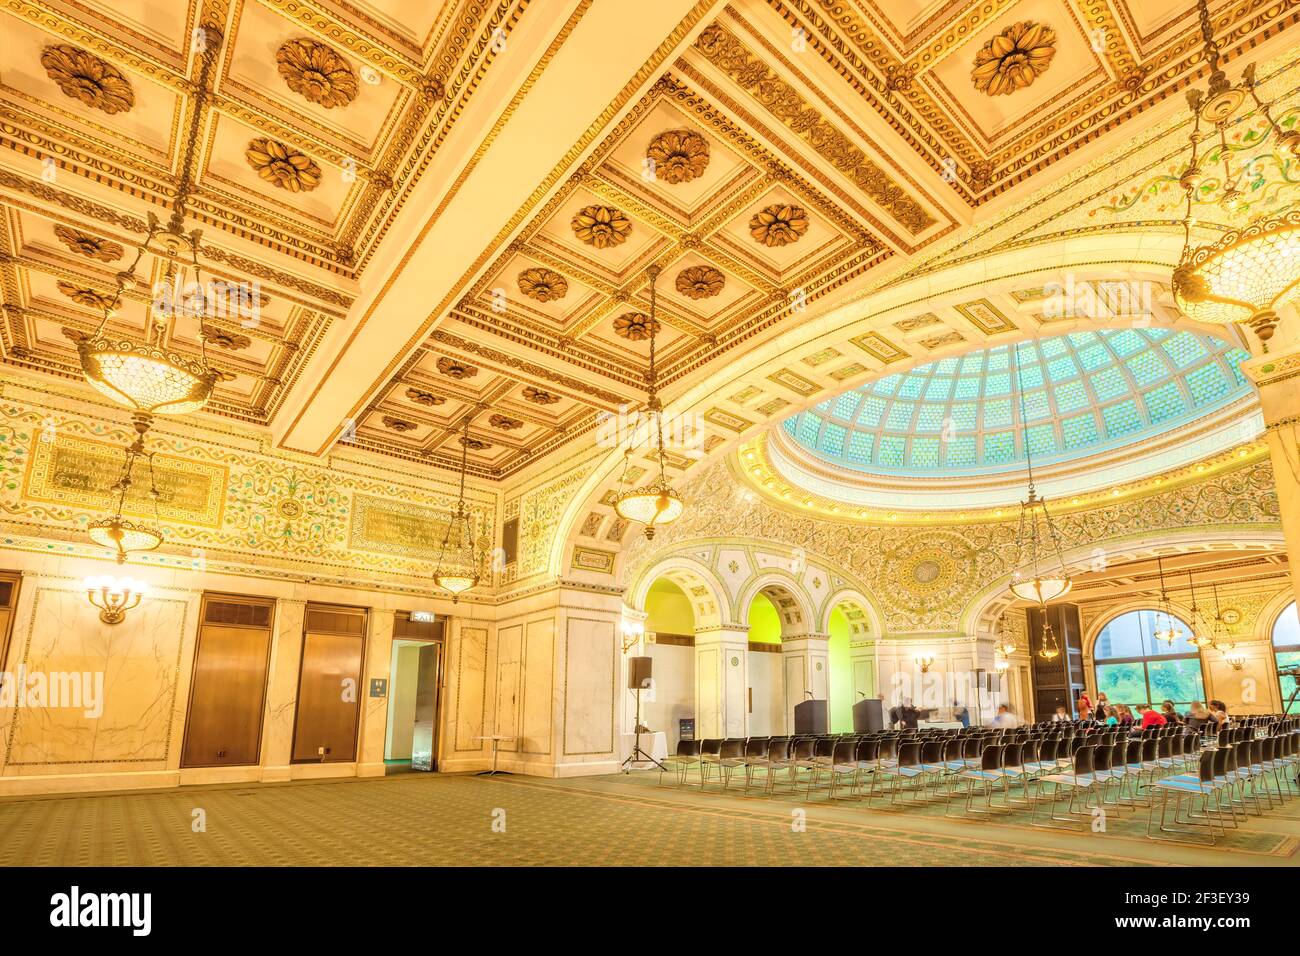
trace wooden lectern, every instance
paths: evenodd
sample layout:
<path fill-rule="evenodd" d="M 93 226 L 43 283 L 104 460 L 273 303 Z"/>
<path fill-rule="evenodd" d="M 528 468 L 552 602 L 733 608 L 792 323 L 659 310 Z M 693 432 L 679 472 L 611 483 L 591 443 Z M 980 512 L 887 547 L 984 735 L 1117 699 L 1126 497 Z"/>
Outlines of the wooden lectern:
<path fill-rule="evenodd" d="M 853 733 L 858 734 L 875 733 L 885 729 L 885 717 L 882 699 L 867 698 L 858 701 L 852 708 L 853 724 Z"/>
<path fill-rule="evenodd" d="M 795 706 L 794 713 L 795 735 L 819 735 L 828 733 L 827 710 L 827 702 L 823 700 L 805 700 Z"/>

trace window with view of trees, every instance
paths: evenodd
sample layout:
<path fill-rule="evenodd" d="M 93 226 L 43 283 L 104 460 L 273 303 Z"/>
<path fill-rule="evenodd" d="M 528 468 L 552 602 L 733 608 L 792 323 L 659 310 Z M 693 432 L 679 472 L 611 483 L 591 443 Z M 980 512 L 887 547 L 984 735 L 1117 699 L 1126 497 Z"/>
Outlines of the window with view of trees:
<path fill-rule="evenodd" d="M 1293 602 L 1282 610 L 1273 626 L 1272 639 L 1275 649 L 1276 661 L 1278 669 L 1300 664 L 1300 619 L 1297 615 L 1297 604 Z M 1282 703 L 1284 707 L 1297 687 L 1295 677 L 1281 677 Z M 1300 713 L 1300 700 L 1290 708 L 1290 713 Z"/>
<path fill-rule="evenodd" d="M 1158 705 L 1166 699 L 1173 701 L 1180 711 L 1187 711 L 1191 702 L 1205 699 L 1199 651 L 1187 642 L 1192 633 L 1185 622 L 1173 617 L 1169 622 L 1178 633 L 1172 644 L 1156 639 L 1154 634 L 1165 626 L 1165 616 L 1156 610 L 1144 609 L 1124 613 L 1108 622 L 1096 640 L 1093 655 L 1098 693 L 1105 693 L 1110 702 L 1132 706 L 1142 703 Z"/>

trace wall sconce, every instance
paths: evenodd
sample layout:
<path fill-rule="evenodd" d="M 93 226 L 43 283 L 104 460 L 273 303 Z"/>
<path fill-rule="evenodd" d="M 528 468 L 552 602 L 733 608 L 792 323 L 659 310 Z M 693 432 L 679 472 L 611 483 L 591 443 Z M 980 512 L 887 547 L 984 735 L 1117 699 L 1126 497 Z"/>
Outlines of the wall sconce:
<path fill-rule="evenodd" d="M 920 669 L 923 674 L 928 672 L 934 662 L 934 657 L 930 654 L 916 654 L 913 659 Z"/>
<path fill-rule="evenodd" d="M 631 648 L 641 641 L 645 633 L 645 627 L 643 622 L 623 617 L 620 626 L 622 637 L 622 651 L 626 655 Z"/>
<path fill-rule="evenodd" d="M 133 579 L 104 576 L 86 578 L 85 583 L 89 602 L 100 611 L 99 617 L 102 622 L 108 624 L 117 624 L 124 620 L 126 612 L 138 606 L 146 590 L 146 585 Z"/>
<path fill-rule="evenodd" d="M 1237 651 L 1225 655 L 1225 661 L 1236 671 L 1242 670 L 1246 661 L 1246 657 L 1244 653 Z"/>

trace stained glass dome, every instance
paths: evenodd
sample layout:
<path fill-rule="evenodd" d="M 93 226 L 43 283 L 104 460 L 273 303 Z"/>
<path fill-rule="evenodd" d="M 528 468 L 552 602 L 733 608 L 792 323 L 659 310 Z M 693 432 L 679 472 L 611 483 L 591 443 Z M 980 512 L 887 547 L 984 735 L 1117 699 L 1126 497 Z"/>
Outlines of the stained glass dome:
<path fill-rule="evenodd" d="M 1080 332 L 987 349 L 931 363 L 869 383 L 785 420 L 781 428 L 799 445 L 823 461 L 870 474 L 919 476 L 991 474 L 1023 468 L 1026 437 L 1035 465 L 1066 462 L 1142 441 L 1229 405 L 1254 391 L 1238 367 L 1250 354 L 1215 336 L 1163 329 L 1124 329 Z M 1026 432 L 1021 426 L 1021 402 L 1012 357 L 1017 348 Z"/>

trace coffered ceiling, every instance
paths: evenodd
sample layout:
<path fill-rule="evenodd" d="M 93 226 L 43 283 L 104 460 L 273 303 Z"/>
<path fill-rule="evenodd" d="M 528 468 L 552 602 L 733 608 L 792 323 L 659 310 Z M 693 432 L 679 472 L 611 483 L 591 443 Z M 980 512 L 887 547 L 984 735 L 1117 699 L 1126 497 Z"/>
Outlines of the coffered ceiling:
<path fill-rule="evenodd" d="M 266 426 L 279 446 L 318 455 L 340 440 L 435 467 L 459 463 L 464 416 L 473 413 L 467 452 L 474 473 L 494 479 L 590 446 L 602 415 L 644 401 L 650 266 L 657 266 L 659 380 L 671 399 L 746 350 L 903 271 L 933 245 L 1029 194 L 1064 169 L 1181 107 L 1177 93 L 1201 70 L 1198 31 L 1190 4 L 1145 0 L 933 0 L 658 0 L 653 5 L 565 0 L 331 2 L 323 0 L 123 0 L 117 3 L 5 0 L 0 88 L 0 348 L 5 362 L 74 377 L 77 359 L 63 330 L 88 331 L 150 212 L 165 216 L 192 120 L 200 138 L 191 224 L 202 227 L 205 263 L 217 280 L 257 283 L 259 311 L 209 318 L 208 355 L 231 378 L 220 385 L 211 410 Z M 805 356 L 804 381 L 827 372 L 847 380 L 873 366 L 1006 330 L 1033 302 L 1004 297 L 934 321 L 921 309 L 913 325 L 831 357 Z M 1249 0 L 1210 7 L 1227 58 L 1269 43 L 1300 14 L 1291 5 Z M 709 440 L 720 441 L 780 409 L 794 379 L 719 408 Z M 197 120 L 191 115 L 199 66 L 194 29 L 206 23 L 222 33 L 215 97 Z M 149 297 L 141 290 L 113 321 L 120 332 L 140 334 Z M 171 339 L 179 351 L 199 348 L 199 324 L 178 322 Z"/>

